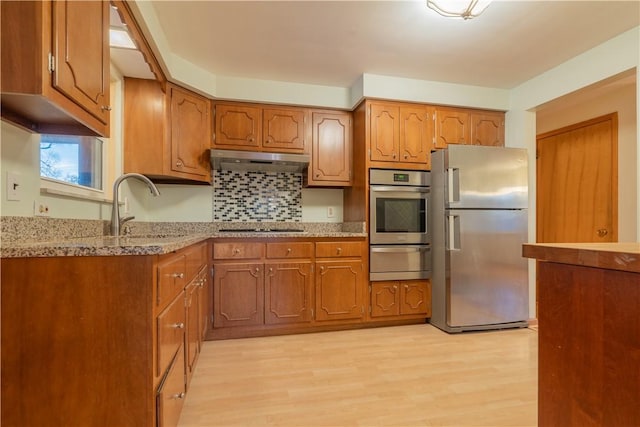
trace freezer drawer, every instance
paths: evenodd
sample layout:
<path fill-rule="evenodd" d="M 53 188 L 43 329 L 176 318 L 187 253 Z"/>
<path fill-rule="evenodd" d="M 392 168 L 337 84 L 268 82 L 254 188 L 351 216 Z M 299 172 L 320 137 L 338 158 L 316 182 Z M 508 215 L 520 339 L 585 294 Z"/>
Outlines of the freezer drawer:
<path fill-rule="evenodd" d="M 447 310 L 447 324 L 452 327 L 459 327 L 507 323 L 528 320 L 528 285 L 527 260 L 521 256 L 521 246 L 527 239 L 527 209 L 522 210 L 449 210 L 445 212 L 445 247 L 446 261 L 445 286 Z"/>
<path fill-rule="evenodd" d="M 431 277 L 431 248 L 427 245 L 372 245 L 370 248 L 370 281 L 395 280 L 426 279 Z"/>

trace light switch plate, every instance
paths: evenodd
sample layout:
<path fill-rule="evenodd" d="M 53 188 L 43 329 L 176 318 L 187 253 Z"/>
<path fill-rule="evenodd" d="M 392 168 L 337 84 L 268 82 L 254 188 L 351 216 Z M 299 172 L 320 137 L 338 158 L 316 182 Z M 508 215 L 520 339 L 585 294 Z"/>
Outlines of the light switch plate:
<path fill-rule="evenodd" d="M 7 196 L 7 200 L 12 201 L 19 201 L 21 198 L 21 183 L 18 174 L 11 172 L 7 172 L 7 193 L 6 191 Z"/>

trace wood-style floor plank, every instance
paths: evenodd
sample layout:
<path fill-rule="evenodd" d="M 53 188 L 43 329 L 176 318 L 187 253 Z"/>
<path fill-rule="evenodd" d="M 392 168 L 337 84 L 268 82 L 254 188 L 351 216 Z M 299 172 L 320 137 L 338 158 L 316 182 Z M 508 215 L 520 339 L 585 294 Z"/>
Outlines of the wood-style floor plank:
<path fill-rule="evenodd" d="M 429 325 L 406 326 L 296 335 L 205 342 L 185 403 L 179 427 L 216 426 L 535 426 L 537 422 L 537 332 L 530 329 L 507 330 L 449 335 Z"/>

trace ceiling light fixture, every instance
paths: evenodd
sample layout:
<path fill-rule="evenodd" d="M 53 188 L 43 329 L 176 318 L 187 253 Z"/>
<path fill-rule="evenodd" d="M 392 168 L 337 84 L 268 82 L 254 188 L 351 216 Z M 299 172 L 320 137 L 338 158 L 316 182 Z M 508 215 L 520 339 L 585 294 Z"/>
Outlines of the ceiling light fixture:
<path fill-rule="evenodd" d="M 479 16 L 486 8 L 490 4 L 492 0 L 427 0 L 427 7 L 435 11 L 439 14 L 446 17 L 460 18 L 466 20 Z"/>

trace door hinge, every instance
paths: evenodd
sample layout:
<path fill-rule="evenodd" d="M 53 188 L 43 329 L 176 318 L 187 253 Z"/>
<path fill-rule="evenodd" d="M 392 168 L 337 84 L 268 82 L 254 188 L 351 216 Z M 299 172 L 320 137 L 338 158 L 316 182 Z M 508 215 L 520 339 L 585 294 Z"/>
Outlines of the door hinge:
<path fill-rule="evenodd" d="M 51 52 L 49 52 L 48 55 L 48 69 L 49 73 L 51 73 L 55 71 L 55 58 Z"/>
<path fill-rule="evenodd" d="M 364 306 L 361 306 L 361 312 L 364 316 L 365 312 Z"/>

